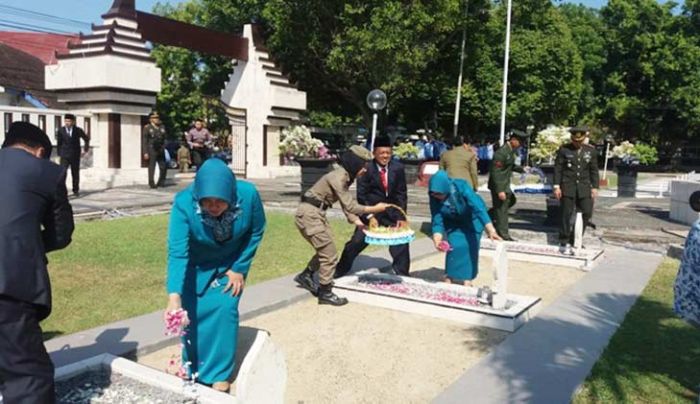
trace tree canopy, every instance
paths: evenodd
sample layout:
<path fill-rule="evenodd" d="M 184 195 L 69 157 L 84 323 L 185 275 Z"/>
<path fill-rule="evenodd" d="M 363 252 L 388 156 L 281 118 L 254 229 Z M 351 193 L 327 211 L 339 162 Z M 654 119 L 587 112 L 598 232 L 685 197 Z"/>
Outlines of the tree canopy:
<path fill-rule="evenodd" d="M 474 137 L 495 136 L 499 125 L 505 31 L 505 3 L 500 1 L 475 0 L 191 0 L 176 7 L 157 5 L 156 13 L 226 32 L 240 32 L 244 23 L 255 22 L 262 26 L 266 42 L 275 60 L 308 97 L 308 118 L 312 124 L 331 125 L 346 122 L 370 122 L 371 113 L 365 103 L 366 94 L 375 87 L 385 91 L 389 99 L 385 124 L 400 124 L 411 129 L 449 130 L 452 126 L 463 29 L 467 39 L 459 130 Z M 660 4 L 654 0 L 612 0 L 599 11 L 579 5 L 554 3 L 549 0 L 524 0 L 513 3 L 507 127 L 522 129 L 531 126 L 588 124 L 623 138 L 659 142 L 673 142 L 700 136 L 700 0 L 686 0 L 682 7 L 671 2 Z M 163 71 L 163 90 L 158 98 L 158 107 L 176 129 L 182 129 L 196 116 L 205 116 L 215 125 L 225 127 L 226 120 L 216 101 L 232 67 L 230 61 L 175 48 L 156 46 L 153 53 Z"/>

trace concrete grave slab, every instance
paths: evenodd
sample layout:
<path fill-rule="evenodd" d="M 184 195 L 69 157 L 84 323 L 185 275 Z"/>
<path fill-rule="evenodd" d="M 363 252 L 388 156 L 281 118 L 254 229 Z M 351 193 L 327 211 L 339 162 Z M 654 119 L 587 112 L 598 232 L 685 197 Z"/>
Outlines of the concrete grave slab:
<path fill-rule="evenodd" d="M 585 271 L 589 271 L 593 269 L 604 255 L 604 250 L 592 249 L 579 249 L 574 256 L 565 255 L 560 252 L 558 246 L 521 242 L 494 242 L 489 239 L 485 238 L 481 240 L 480 255 L 491 257 L 495 256 L 496 247 L 498 243 L 505 244 L 509 259 L 518 261 L 531 262 L 559 266 L 576 268 Z"/>
<path fill-rule="evenodd" d="M 422 279 L 379 273 L 372 271 L 363 271 L 352 276 L 346 276 L 335 281 L 334 290 L 339 296 L 345 297 L 354 302 L 453 321 L 467 325 L 473 325 L 513 332 L 534 316 L 540 298 L 536 297 L 508 294 L 505 308 L 500 310 L 476 303 L 477 288 L 467 288 L 463 286 L 427 281 Z M 428 291 L 421 296 L 411 292 L 401 293 L 402 288 Z M 398 285 L 398 288 L 386 287 L 372 287 L 373 283 L 384 285 Z M 463 294 L 466 300 L 473 300 L 467 303 L 460 301 Z M 445 296 L 445 298 L 435 298 L 435 296 Z"/>
<path fill-rule="evenodd" d="M 148 385 L 164 390 L 182 394 L 189 398 L 196 398 L 198 403 L 283 403 L 286 388 L 287 372 L 285 357 L 281 350 L 273 344 L 267 332 L 258 330 L 238 370 L 236 379 L 234 396 L 216 391 L 205 386 L 184 381 L 178 377 L 132 361 L 109 354 L 103 354 L 61 367 L 56 370 L 56 381 L 64 381 L 84 373 L 100 370 L 107 370 Z"/>

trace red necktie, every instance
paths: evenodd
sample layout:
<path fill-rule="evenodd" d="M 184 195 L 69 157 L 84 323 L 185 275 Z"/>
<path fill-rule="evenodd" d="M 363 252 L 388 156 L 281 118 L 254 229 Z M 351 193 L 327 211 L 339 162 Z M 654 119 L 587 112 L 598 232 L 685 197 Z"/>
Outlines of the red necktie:
<path fill-rule="evenodd" d="M 386 167 L 382 167 L 380 171 L 381 173 L 381 175 L 380 176 L 382 185 L 385 191 L 385 193 L 388 193 L 388 183 L 387 172 Z"/>

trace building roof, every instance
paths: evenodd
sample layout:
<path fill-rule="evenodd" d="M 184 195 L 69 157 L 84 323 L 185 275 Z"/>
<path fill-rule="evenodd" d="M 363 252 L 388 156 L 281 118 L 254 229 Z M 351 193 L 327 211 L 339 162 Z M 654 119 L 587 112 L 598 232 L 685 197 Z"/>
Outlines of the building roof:
<path fill-rule="evenodd" d="M 39 99 L 43 104 L 49 107 L 59 107 L 62 105 L 57 102 L 56 96 L 51 92 L 45 90 L 44 73 L 44 63 L 40 59 L 18 49 L 0 43 L 0 86 L 31 94 L 35 98 Z"/>
<path fill-rule="evenodd" d="M 55 53 L 58 52 L 59 54 L 68 53 L 68 44 L 72 42 L 78 42 L 79 38 L 78 34 L 61 34 L 41 33 L 0 31 L 0 43 L 22 51 L 39 59 L 46 65 L 56 63 Z"/>

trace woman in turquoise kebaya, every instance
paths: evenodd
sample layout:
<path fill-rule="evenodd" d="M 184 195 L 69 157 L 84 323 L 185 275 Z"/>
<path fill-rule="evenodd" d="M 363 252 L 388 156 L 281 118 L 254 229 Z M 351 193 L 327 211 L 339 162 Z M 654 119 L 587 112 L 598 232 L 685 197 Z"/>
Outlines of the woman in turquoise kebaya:
<path fill-rule="evenodd" d="M 183 307 L 188 312 L 189 326 L 183 340 L 183 363 L 190 362 L 189 368 L 190 374 L 197 374 L 197 380 L 201 383 L 211 385 L 218 390 L 227 391 L 235 365 L 235 356 L 239 323 L 238 307 L 246 277 L 263 234 L 265 226 L 265 216 L 259 194 L 251 183 L 237 181 L 229 168 L 221 159 L 213 158 L 206 161 L 198 171 L 194 183 L 176 195 L 170 218 L 168 241 L 168 259 L 167 290 L 169 297 L 166 313 Z"/>
<path fill-rule="evenodd" d="M 430 206 L 431 211 L 433 240 L 436 248 L 441 249 L 441 243 L 445 240 L 449 243 L 451 250 L 447 252 L 445 265 L 446 275 L 445 282 L 463 284 L 471 287 L 471 281 L 478 275 L 478 265 L 480 241 L 483 230 L 486 229 L 488 236 L 493 240 L 501 240 L 492 224 L 485 205 L 482 199 L 465 180 L 449 178 L 446 171 L 441 170 L 432 176 L 429 184 Z"/>

